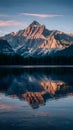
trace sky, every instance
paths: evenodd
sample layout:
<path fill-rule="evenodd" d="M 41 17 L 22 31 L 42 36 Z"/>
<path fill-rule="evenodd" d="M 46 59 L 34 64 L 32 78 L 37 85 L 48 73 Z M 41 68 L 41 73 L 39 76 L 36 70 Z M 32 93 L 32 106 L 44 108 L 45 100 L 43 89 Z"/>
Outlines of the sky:
<path fill-rule="evenodd" d="M 35 20 L 39 22 L 40 24 L 44 24 L 49 30 L 54 30 L 54 29 L 62 31 L 66 33 L 73 33 L 73 0 L 0 0 L 0 36 L 4 35 L 11 32 L 15 32 L 19 30 L 21 30 L 25 28 L 31 23 Z"/>

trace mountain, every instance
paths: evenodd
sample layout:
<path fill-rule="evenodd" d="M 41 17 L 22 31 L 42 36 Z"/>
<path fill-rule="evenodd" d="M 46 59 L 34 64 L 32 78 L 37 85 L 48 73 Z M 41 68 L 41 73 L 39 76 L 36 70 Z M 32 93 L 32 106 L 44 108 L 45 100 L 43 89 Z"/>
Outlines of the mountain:
<path fill-rule="evenodd" d="M 57 51 L 55 54 L 55 56 L 65 56 L 69 57 L 73 56 L 73 45 L 68 46 L 70 47 L 64 49 L 60 51 Z"/>
<path fill-rule="evenodd" d="M 73 35 L 63 33 L 63 32 L 56 30 L 51 30 L 45 29 L 47 28 L 43 25 L 42 25 L 36 21 L 33 21 L 27 28 L 23 30 L 19 30 L 19 31 L 15 33 L 13 32 L 4 36 L 3 39 L 7 40 L 10 45 L 15 51 L 15 52 L 24 57 L 31 57 L 29 56 L 36 57 L 40 57 L 49 55 L 53 55 L 54 54 L 58 52 L 56 51 L 60 51 L 61 53 L 61 50 L 68 48 L 72 43 L 73 45 Z"/>
<path fill-rule="evenodd" d="M 5 40 L 0 39 L 0 53 L 11 55 L 15 54 L 14 53 L 13 49 L 12 48 L 9 43 Z"/>

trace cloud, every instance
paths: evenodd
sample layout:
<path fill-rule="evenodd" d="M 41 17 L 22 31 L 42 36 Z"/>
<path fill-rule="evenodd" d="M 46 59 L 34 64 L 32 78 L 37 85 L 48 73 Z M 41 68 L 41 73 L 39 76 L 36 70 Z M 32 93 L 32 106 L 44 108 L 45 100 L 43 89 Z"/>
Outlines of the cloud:
<path fill-rule="evenodd" d="M 0 36 L 2 36 L 10 32 L 4 30 L 0 30 Z M 0 98 L 1 100 L 1 96 Z"/>
<path fill-rule="evenodd" d="M 0 27 L 13 26 L 23 26 L 25 24 L 23 23 L 18 21 L 12 20 L 5 21 L 1 20 L 0 20 Z"/>
<path fill-rule="evenodd" d="M 8 15 L 6 14 L 0 14 L 0 17 L 8 17 Z"/>
<path fill-rule="evenodd" d="M 4 33 L 1 29 L 0 31 L 0 35 L 3 35 Z M 0 98 L 1 100 L 1 96 Z"/>
<path fill-rule="evenodd" d="M 42 18 L 50 18 L 63 16 L 64 15 L 52 14 L 39 14 L 27 13 L 22 13 L 19 15 L 25 16 L 29 16 Z"/>

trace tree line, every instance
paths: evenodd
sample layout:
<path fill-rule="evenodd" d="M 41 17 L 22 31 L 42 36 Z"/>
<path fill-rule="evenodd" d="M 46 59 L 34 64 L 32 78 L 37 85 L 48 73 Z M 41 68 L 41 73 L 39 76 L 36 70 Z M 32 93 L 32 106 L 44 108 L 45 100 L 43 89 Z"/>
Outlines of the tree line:
<path fill-rule="evenodd" d="M 73 57 L 60 56 L 56 56 L 50 57 L 52 56 L 42 57 L 38 58 L 32 57 L 25 58 L 21 56 L 16 54 L 17 55 L 10 55 L 2 54 L 1 52 L 0 57 L 0 65 L 73 65 Z"/>

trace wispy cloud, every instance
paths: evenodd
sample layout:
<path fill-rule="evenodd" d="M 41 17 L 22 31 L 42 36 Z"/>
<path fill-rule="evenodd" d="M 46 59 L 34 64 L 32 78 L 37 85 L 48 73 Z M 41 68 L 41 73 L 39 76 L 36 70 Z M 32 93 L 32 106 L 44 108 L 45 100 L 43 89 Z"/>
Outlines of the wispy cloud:
<path fill-rule="evenodd" d="M 29 16 L 42 18 L 50 18 L 63 16 L 64 15 L 54 14 L 39 14 L 27 13 L 22 13 L 19 15 L 25 16 Z"/>
<path fill-rule="evenodd" d="M 23 26 L 25 23 L 13 20 L 10 20 L 6 21 L 0 20 L 0 27 L 11 26 Z"/>
<path fill-rule="evenodd" d="M 3 35 L 4 33 L 1 29 L 0 31 L 0 35 Z M 0 98 L 1 100 L 1 96 Z"/>
<path fill-rule="evenodd" d="M 9 15 L 5 14 L 0 14 L 0 17 L 9 17 Z"/>
<path fill-rule="evenodd" d="M 2 36 L 8 33 L 11 33 L 9 31 L 1 30 L 0 31 L 0 36 Z M 1 100 L 1 96 L 0 98 Z"/>

